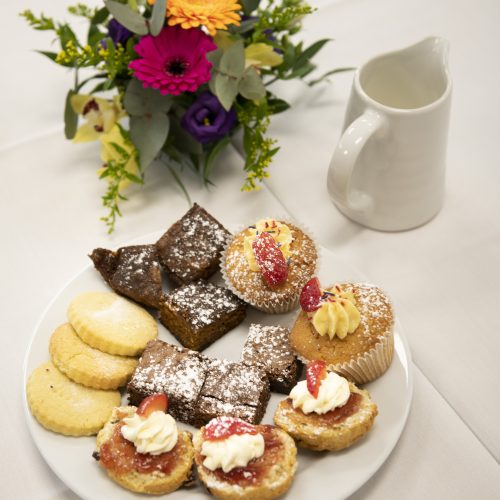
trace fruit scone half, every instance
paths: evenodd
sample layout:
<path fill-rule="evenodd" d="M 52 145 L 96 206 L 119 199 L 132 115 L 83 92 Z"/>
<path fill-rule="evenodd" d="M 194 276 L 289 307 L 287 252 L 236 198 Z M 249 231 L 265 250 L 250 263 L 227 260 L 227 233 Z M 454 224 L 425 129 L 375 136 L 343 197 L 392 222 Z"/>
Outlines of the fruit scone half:
<path fill-rule="evenodd" d="M 225 499 L 264 500 L 276 498 L 286 492 L 291 485 L 297 466 L 296 455 L 297 451 L 293 439 L 280 429 L 270 425 L 253 425 L 233 417 L 219 417 L 212 420 L 194 435 L 195 461 L 199 478 L 214 497 Z"/>
<path fill-rule="evenodd" d="M 165 394 L 155 394 L 144 399 L 138 407 L 130 406 L 116 407 L 107 423 L 97 436 L 96 450 L 93 456 L 106 471 L 110 478 L 126 489 L 139 493 L 154 494 L 167 494 L 192 481 L 192 473 L 194 452 L 190 432 L 178 430 L 174 419 L 166 413 L 168 403 Z"/>
<path fill-rule="evenodd" d="M 279 403 L 274 416 L 274 421 L 277 426 L 284 430 L 294 438 L 298 446 L 318 451 L 337 451 L 349 447 L 362 437 L 372 428 L 378 409 L 367 391 L 357 387 L 351 382 L 333 372 L 328 372 L 324 361 L 313 361 L 307 364 L 306 373 L 307 379 L 298 383 L 292 390 L 288 398 Z"/>

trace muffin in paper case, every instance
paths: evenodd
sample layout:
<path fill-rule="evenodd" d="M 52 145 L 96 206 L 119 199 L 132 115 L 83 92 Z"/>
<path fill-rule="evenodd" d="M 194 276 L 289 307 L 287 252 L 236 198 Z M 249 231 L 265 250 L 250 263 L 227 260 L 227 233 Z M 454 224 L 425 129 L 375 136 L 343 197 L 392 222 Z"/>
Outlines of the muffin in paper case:
<path fill-rule="evenodd" d="M 221 272 L 227 287 L 240 298 L 257 309 L 267 313 L 278 314 L 289 312 L 297 306 L 302 288 L 315 274 L 318 267 L 319 255 L 317 245 L 306 229 L 284 217 L 277 217 L 273 218 L 262 218 L 277 221 L 289 227 L 293 238 L 289 247 L 289 255 L 288 278 L 284 283 L 274 287 L 267 286 L 260 272 L 251 270 L 244 251 L 244 242 L 246 237 L 252 235 L 252 224 L 241 228 L 228 242 L 221 255 Z"/>
<path fill-rule="evenodd" d="M 290 334 L 290 344 L 297 356 L 305 363 L 318 359 L 323 360 L 327 363 L 330 370 L 334 371 L 357 384 L 367 383 L 381 376 L 389 367 L 392 361 L 394 352 L 394 315 L 392 304 L 387 296 L 379 287 L 366 283 L 345 283 L 340 286 L 352 291 L 356 299 L 356 306 L 359 310 L 361 319 L 360 323 L 354 332 L 349 334 L 343 340 L 336 337 L 330 339 L 328 335 L 321 336 L 315 329 L 305 312 L 301 310 L 296 319 Z"/>

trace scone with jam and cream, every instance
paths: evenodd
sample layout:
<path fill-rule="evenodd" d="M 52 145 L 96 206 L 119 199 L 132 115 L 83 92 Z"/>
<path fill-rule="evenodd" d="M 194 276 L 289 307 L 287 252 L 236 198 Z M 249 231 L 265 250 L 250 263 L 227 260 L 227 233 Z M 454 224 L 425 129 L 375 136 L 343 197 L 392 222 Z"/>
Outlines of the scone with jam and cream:
<path fill-rule="evenodd" d="M 194 452 L 190 433 L 178 430 L 175 420 L 167 412 L 167 397 L 163 394 L 155 394 L 143 400 L 138 408 L 131 406 L 118 407 L 114 409 L 111 418 L 97 436 L 97 448 L 93 455 L 112 479 L 125 488 L 138 493 L 157 494 L 164 494 L 172 492 L 184 484 L 191 481 Z"/>
<path fill-rule="evenodd" d="M 301 289 L 315 273 L 318 256 L 317 248 L 313 240 L 293 223 L 272 219 L 262 219 L 234 236 L 223 253 L 221 260 L 221 269 L 227 286 L 239 297 L 261 311 L 278 314 L 290 311 L 297 305 Z"/>
<path fill-rule="evenodd" d="M 306 363 L 311 360 L 324 360 L 330 369 L 356 383 L 365 383 L 380 377 L 389 367 L 393 358 L 394 346 L 393 328 L 394 316 L 392 305 L 386 294 L 376 286 L 364 283 L 350 283 L 336 284 L 328 288 L 322 288 L 317 278 L 312 278 L 304 287 L 300 296 L 301 310 L 290 333 L 290 345 L 299 358 Z"/>
<path fill-rule="evenodd" d="M 294 438 L 298 446 L 318 451 L 328 450 L 337 451 L 348 447 L 368 432 L 371 428 L 378 411 L 366 390 L 362 390 L 335 373 L 327 371 L 325 361 L 311 361 L 306 368 L 307 379 L 298 383 L 292 390 L 288 398 L 280 402 L 274 416 L 274 421 L 277 426 L 284 430 Z"/>
<path fill-rule="evenodd" d="M 199 477 L 211 494 L 218 498 L 248 500 L 266 500 L 278 497 L 290 488 L 297 465 L 296 458 L 297 451 L 293 439 L 282 430 L 270 425 L 255 425 L 249 424 L 240 419 L 231 417 L 219 417 L 212 420 L 194 435 L 195 461 Z"/>

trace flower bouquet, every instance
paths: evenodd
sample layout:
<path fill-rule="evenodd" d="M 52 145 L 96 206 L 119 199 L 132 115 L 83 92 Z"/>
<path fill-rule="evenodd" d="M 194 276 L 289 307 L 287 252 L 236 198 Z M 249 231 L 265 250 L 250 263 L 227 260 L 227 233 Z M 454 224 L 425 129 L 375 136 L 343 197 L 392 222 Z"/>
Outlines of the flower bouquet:
<path fill-rule="evenodd" d="M 243 190 L 258 189 L 260 182 L 268 176 L 267 168 L 278 149 L 275 140 L 266 136 L 271 115 L 284 111 L 290 106 L 270 90 L 269 85 L 276 81 L 307 77 L 316 68 L 310 60 L 329 40 L 319 40 L 307 48 L 291 39 L 301 30 L 300 20 L 314 10 L 301 0 L 267 0 L 264 8 L 259 0 L 167 0 L 105 0 L 101 9 L 79 4 L 68 9 L 71 14 L 85 18 L 89 24 L 86 42 L 80 42 L 69 24 L 55 21 L 43 14 L 38 17 L 28 10 L 21 13 L 34 29 L 55 31 L 60 47 L 59 52 L 39 51 L 54 62 L 74 71 L 74 87 L 67 93 L 65 109 L 65 136 L 75 142 L 100 140 L 102 165 L 98 175 L 109 183 L 102 200 L 109 213 L 103 219 L 111 232 L 120 213 L 119 204 L 124 199 L 124 190 L 129 183 L 143 183 L 145 170 L 156 157 L 161 158 L 187 196 L 179 172 L 187 167 L 199 173 L 205 183 L 210 183 L 210 174 L 217 156 L 238 130 L 242 131 L 245 158 Z M 306 83 L 314 84 L 330 74 L 347 69 L 339 68 Z"/>

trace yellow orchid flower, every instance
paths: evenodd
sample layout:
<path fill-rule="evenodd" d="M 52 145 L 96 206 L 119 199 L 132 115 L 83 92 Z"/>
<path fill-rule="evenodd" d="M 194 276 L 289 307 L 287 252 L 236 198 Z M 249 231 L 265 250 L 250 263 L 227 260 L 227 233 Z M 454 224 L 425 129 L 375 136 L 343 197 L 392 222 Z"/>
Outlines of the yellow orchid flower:
<path fill-rule="evenodd" d="M 283 61 L 283 56 L 274 51 L 272 46 L 265 43 L 254 43 L 245 48 L 245 63 L 246 67 L 252 66 L 263 67 L 272 67 L 280 65 Z"/>
<path fill-rule="evenodd" d="M 115 96 L 112 100 L 102 99 L 91 95 L 77 94 L 71 97 L 71 105 L 75 113 L 84 117 L 86 121 L 83 125 L 79 127 L 73 140 L 76 143 L 93 141 L 99 139 L 101 135 L 109 132 L 118 121 L 126 115 L 121 105 L 119 96 Z"/>
<path fill-rule="evenodd" d="M 125 162 L 124 170 L 136 176 L 140 176 L 140 167 L 138 159 L 138 151 L 130 140 L 125 137 L 123 130 L 119 125 L 115 124 L 107 133 L 102 133 L 99 137 L 101 144 L 101 159 L 105 165 L 99 171 L 99 175 L 106 168 L 106 164 L 112 161 L 119 163 Z M 119 190 L 124 189 L 130 182 L 127 178 L 119 183 Z M 117 145 L 121 149 L 126 153 L 126 156 L 116 148 L 113 144 Z"/>

